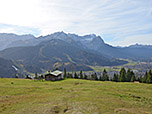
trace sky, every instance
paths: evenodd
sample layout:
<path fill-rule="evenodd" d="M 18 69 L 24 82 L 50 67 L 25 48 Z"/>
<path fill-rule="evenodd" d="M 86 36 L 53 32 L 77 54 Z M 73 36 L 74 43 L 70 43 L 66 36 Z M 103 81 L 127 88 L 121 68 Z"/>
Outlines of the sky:
<path fill-rule="evenodd" d="M 0 33 L 5 33 L 28 34 L 32 34 L 36 36 L 52 34 L 53 32 L 63 31 L 67 33 L 74 33 L 79 35 L 94 34 L 101 36 L 105 42 L 115 46 L 126 46 L 138 43 L 143 44 L 152 45 L 152 0 L 0 0 Z"/>

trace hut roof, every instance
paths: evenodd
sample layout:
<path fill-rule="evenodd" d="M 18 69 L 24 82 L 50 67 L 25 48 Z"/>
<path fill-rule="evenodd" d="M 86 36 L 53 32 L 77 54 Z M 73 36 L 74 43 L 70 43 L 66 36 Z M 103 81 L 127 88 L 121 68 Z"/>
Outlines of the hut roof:
<path fill-rule="evenodd" d="M 62 74 L 62 72 L 58 70 L 56 70 L 52 72 L 49 73 L 55 76 L 57 76 L 61 74 Z"/>

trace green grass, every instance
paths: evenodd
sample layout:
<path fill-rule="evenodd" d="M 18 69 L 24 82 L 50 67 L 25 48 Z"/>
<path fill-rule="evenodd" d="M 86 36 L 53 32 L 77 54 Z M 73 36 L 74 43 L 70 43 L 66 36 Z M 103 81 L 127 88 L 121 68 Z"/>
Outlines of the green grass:
<path fill-rule="evenodd" d="M 138 63 L 134 61 L 127 59 L 119 59 L 121 60 L 128 61 L 128 63 L 123 66 L 129 66 L 138 65 Z"/>
<path fill-rule="evenodd" d="M 139 65 L 137 64 L 139 63 L 126 59 L 119 59 L 121 60 L 128 61 L 128 63 L 123 65 L 117 66 L 88 66 L 91 68 L 95 71 L 98 72 L 103 72 L 104 69 L 106 69 L 106 71 L 109 71 L 107 72 L 112 71 L 120 71 L 122 67 L 129 66 Z M 135 70 L 137 69 L 133 69 L 131 70 Z"/>
<path fill-rule="evenodd" d="M 45 81 L 39 81 L 20 79 L 8 79 L 0 78 L 0 114 L 58 114 L 56 113 L 63 114 L 119 114 L 152 114 L 152 85 L 148 84 L 134 83 L 124 83 L 106 82 L 94 81 L 74 79 L 68 79 L 60 81 L 55 82 Z"/>
<path fill-rule="evenodd" d="M 112 70 L 112 67 L 108 67 L 96 66 L 88 66 L 91 68 L 95 71 L 98 72 L 103 72 L 103 71 L 105 68 L 107 72 L 108 71 Z"/>

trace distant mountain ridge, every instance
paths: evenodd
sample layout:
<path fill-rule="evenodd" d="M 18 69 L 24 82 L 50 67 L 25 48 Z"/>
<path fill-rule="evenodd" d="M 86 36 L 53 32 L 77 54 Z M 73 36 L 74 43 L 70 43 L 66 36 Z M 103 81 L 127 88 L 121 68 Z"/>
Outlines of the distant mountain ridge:
<path fill-rule="evenodd" d="M 94 34 L 87 35 L 81 36 L 74 34 L 67 33 L 69 34 L 67 34 L 63 32 L 57 32 L 49 35 L 36 37 L 32 35 L 26 35 L 4 34 L 6 33 L 0 34 L 0 44 L 1 42 L 0 49 L 0 57 L 12 60 L 20 64 L 23 64 L 25 69 L 29 72 L 41 72 L 58 67 L 58 68 L 63 69 L 65 66 L 69 71 L 86 70 L 88 71 L 93 70 L 88 66 L 112 66 L 121 65 L 127 63 L 126 61 L 119 60 L 119 58 L 129 59 L 137 61 L 152 61 L 152 46 L 150 45 L 143 45 L 137 44 L 126 47 L 115 47 L 108 44 L 104 42 L 104 41 L 101 37 Z"/>
<path fill-rule="evenodd" d="M 136 43 L 136 44 L 128 46 L 128 47 L 133 48 L 152 48 L 152 45 L 144 45 Z"/>
<path fill-rule="evenodd" d="M 73 46 L 74 46 L 87 50 L 91 50 L 95 52 L 93 53 L 96 53 L 107 56 L 107 57 L 116 58 L 122 58 L 135 60 L 146 61 L 152 61 L 152 56 L 151 52 L 152 46 L 150 45 L 145 45 L 137 44 L 126 47 L 115 47 L 105 43 L 103 39 L 99 36 L 97 36 L 94 34 L 79 36 L 75 34 L 71 34 L 69 33 L 67 34 L 62 31 L 63 32 L 56 32 L 52 34 L 44 36 L 35 37 L 32 35 L 24 35 L 6 34 L 4 33 L 0 34 L 0 50 L 13 47 L 34 46 L 38 45 L 42 42 L 47 41 L 54 39 L 59 39 L 65 42 L 73 44 Z"/>
<path fill-rule="evenodd" d="M 111 59 L 107 58 L 100 54 L 96 54 L 91 51 L 82 49 L 73 44 L 66 42 L 63 41 L 59 39 L 51 39 L 53 40 L 41 42 L 39 45 L 33 46 L 23 47 L 19 47 L 9 48 L 4 50 L 0 52 L 0 56 L 9 59 L 16 61 L 19 64 L 23 64 L 26 70 L 30 72 L 43 72 L 43 70 L 55 69 L 56 68 L 62 69 L 65 67 L 66 67 L 68 71 L 72 71 L 85 70 L 89 71 L 92 70 L 88 65 L 93 66 L 111 66 L 124 64 L 127 62 L 115 59 Z"/>
<path fill-rule="evenodd" d="M 30 34 L 22 35 L 18 35 L 11 33 L 0 33 L 0 50 L 7 49 L 5 48 L 17 46 L 17 42 L 22 42 L 28 40 L 33 39 L 36 37 Z M 14 43 L 14 41 L 16 45 L 13 46 L 12 44 Z"/>
<path fill-rule="evenodd" d="M 99 36 L 97 36 L 94 34 L 92 34 L 81 36 L 74 34 L 69 33 L 67 34 L 62 31 L 60 32 L 55 32 L 55 33 L 44 36 L 35 37 L 34 35 L 28 34 L 22 35 L 18 35 L 11 33 L 0 33 L 0 43 L 4 43 L 3 44 L 4 47 L 1 47 L 2 45 L 0 47 L 0 51 L 1 50 L 11 47 L 29 46 L 34 46 L 44 41 L 48 41 L 52 39 L 59 39 L 70 43 L 74 41 L 77 42 L 81 43 L 82 45 L 87 47 L 89 48 L 93 48 L 94 50 L 98 50 L 96 49 L 98 45 L 98 47 L 107 45 L 111 47 L 118 48 L 140 48 L 138 47 L 151 48 L 152 46 L 152 45 L 144 45 L 136 43 L 135 45 L 131 45 L 127 47 L 128 46 L 124 47 L 117 47 L 106 44 L 103 39 Z"/>

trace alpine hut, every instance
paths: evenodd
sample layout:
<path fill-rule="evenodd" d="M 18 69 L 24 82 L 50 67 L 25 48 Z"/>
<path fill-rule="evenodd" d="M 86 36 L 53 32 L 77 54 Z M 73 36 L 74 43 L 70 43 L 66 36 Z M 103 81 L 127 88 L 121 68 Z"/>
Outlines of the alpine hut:
<path fill-rule="evenodd" d="M 49 73 L 45 75 L 45 80 L 47 80 L 48 82 L 48 80 L 52 81 L 61 80 L 62 78 L 62 72 L 58 70 L 56 70 L 54 71 Z"/>

